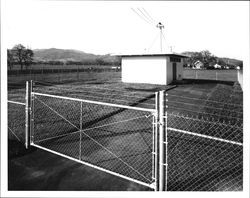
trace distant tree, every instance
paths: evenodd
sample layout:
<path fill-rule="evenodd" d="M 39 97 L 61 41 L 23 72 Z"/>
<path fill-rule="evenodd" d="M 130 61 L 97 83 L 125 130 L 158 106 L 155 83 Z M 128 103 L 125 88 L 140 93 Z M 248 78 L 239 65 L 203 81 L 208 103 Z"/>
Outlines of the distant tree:
<path fill-rule="evenodd" d="M 104 62 L 103 58 L 97 58 L 96 61 L 97 65 L 105 65 L 105 60 Z"/>
<path fill-rule="evenodd" d="M 26 49 L 22 44 L 18 44 L 13 47 L 11 51 L 13 52 L 14 57 L 19 65 L 20 65 L 21 69 L 22 70 L 23 70 L 23 66 L 26 66 L 26 70 L 31 63 L 32 63 L 34 54 L 32 50 L 30 49 Z"/>
<path fill-rule="evenodd" d="M 216 63 L 217 60 L 215 56 L 211 54 L 208 50 L 205 50 L 200 52 L 202 57 L 202 61 L 204 65 L 206 68 L 210 66 L 210 64 L 214 63 L 212 64 Z"/>
<path fill-rule="evenodd" d="M 222 66 L 225 66 L 226 64 L 226 63 L 223 59 L 219 58 L 218 57 L 217 62 L 218 64 Z"/>
<path fill-rule="evenodd" d="M 13 52 L 9 49 L 7 49 L 7 67 L 11 70 L 14 64 L 15 59 L 14 58 Z"/>
<path fill-rule="evenodd" d="M 204 51 L 196 52 L 186 52 L 182 54 L 187 55 L 190 57 L 186 59 L 185 64 L 186 65 L 188 65 L 193 66 L 195 62 L 199 61 L 203 63 L 205 68 L 208 68 L 211 64 L 215 64 L 217 59 L 216 58 L 215 56 L 211 54 L 208 50 L 202 50 Z"/>
<path fill-rule="evenodd" d="M 23 56 L 24 60 L 24 64 L 26 67 L 26 69 L 32 64 L 33 60 L 34 53 L 33 52 L 31 49 L 26 49 L 24 52 L 24 58 Z"/>

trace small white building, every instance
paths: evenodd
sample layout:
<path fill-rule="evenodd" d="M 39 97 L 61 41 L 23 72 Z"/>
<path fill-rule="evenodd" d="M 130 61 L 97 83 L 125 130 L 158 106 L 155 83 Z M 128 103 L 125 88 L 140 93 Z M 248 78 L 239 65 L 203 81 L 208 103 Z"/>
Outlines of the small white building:
<path fill-rule="evenodd" d="M 194 68 L 197 69 L 201 69 L 205 66 L 204 65 L 201 61 L 197 60 L 194 64 Z"/>
<path fill-rule="evenodd" d="M 220 65 L 216 63 L 214 66 L 215 69 L 221 69 L 222 68 L 221 65 Z"/>
<path fill-rule="evenodd" d="M 166 54 L 160 53 L 162 54 L 144 54 L 122 55 L 118 55 L 122 57 L 121 58 L 122 82 L 131 83 L 144 83 L 155 84 L 166 85 L 171 83 L 177 80 L 182 80 L 183 76 L 183 58 L 188 57 L 178 54 L 170 53 L 172 54 Z"/>

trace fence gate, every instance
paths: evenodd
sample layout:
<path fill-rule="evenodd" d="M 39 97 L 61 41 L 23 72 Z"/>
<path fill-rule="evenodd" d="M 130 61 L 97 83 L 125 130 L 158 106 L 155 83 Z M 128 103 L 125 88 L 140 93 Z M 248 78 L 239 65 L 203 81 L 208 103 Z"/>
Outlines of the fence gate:
<path fill-rule="evenodd" d="M 192 191 L 201 190 L 212 191 L 230 189 L 241 189 L 243 180 L 243 134 L 242 121 L 237 120 L 226 123 L 206 117 L 194 117 L 169 111 L 167 105 L 171 104 L 167 99 L 164 91 L 157 92 L 155 100 L 155 109 L 150 109 L 106 103 L 32 92 L 32 84 L 27 83 L 26 103 L 8 101 L 9 119 L 9 130 L 13 136 L 21 142 L 25 141 L 26 149 L 31 145 L 95 168 L 138 183 L 159 191 Z M 25 137 L 16 135 L 19 130 L 24 128 L 25 124 Z M 17 117 L 10 117 L 15 115 L 17 105 L 21 111 Z"/>
<path fill-rule="evenodd" d="M 154 130 L 155 110 L 98 102 L 32 92 L 31 91 L 30 128 L 30 145 L 34 146 L 59 155 L 81 163 L 132 181 L 155 189 L 154 176 L 155 175 L 154 168 L 155 165 L 153 156 L 154 138 Z"/>

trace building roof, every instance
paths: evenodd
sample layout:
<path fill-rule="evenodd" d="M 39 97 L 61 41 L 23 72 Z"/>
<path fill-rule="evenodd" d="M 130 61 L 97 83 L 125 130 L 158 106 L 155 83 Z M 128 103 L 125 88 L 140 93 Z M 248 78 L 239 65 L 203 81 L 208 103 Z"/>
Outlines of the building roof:
<path fill-rule="evenodd" d="M 181 54 L 173 53 L 156 53 L 154 54 L 114 54 L 114 56 L 127 57 L 135 57 L 148 56 L 152 57 L 153 56 L 173 56 L 182 58 L 186 58 L 189 57 Z"/>

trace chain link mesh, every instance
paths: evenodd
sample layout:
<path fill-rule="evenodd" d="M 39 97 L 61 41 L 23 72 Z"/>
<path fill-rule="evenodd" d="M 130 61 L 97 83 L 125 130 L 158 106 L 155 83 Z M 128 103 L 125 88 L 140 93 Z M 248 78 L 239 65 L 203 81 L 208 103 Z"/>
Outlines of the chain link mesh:
<path fill-rule="evenodd" d="M 88 103 L 83 101 L 76 101 L 34 94 L 34 144 L 38 145 L 57 152 L 91 164 L 127 177 L 150 184 L 152 183 L 152 125 L 153 117 L 151 112 L 118 107 L 92 103 Z"/>
<path fill-rule="evenodd" d="M 8 139 L 11 140 L 18 141 L 22 143 L 26 142 L 25 141 L 25 105 L 14 103 L 10 101 L 8 101 Z"/>
<path fill-rule="evenodd" d="M 168 113 L 167 118 L 167 131 L 168 147 L 167 156 L 168 162 L 167 181 L 168 191 L 209 191 L 242 190 L 243 180 L 243 129 L 241 123 L 236 123 L 233 125 L 217 122 L 210 121 L 200 118 L 192 118 L 172 113 Z"/>
<path fill-rule="evenodd" d="M 153 123 L 153 116 L 150 110 L 137 110 L 96 102 L 87 102 L 83 100 L 71 100 L 65 97 L 59 97 L 42 94 L 34 94 L 34 143 L 43 147 L 107 170 L 149 184 L 154 183 L 154 165 L 152 155 L 153 140 L 152 135 L 153 127 L 160 123 Z M 206 94 L 207 98 L 191 98 L 191 96 L 183 96 L 175 91 L 177 95 L 170 94 L 170 98 L 167 102 L 168 110 L 166 118 L 167 122 L 167 191 L 211 191 L 242 190 L 243 181 L 243 130 L 242 121 L 243 117 L 241 104 L 242 92 L 235 87 L 231 89 L 226 86 L 218 86 L 213 91 Z M 200 95 L 205 90 L 196 92 Z M 193 107 L 197 105 L 197 110 Z"/>

